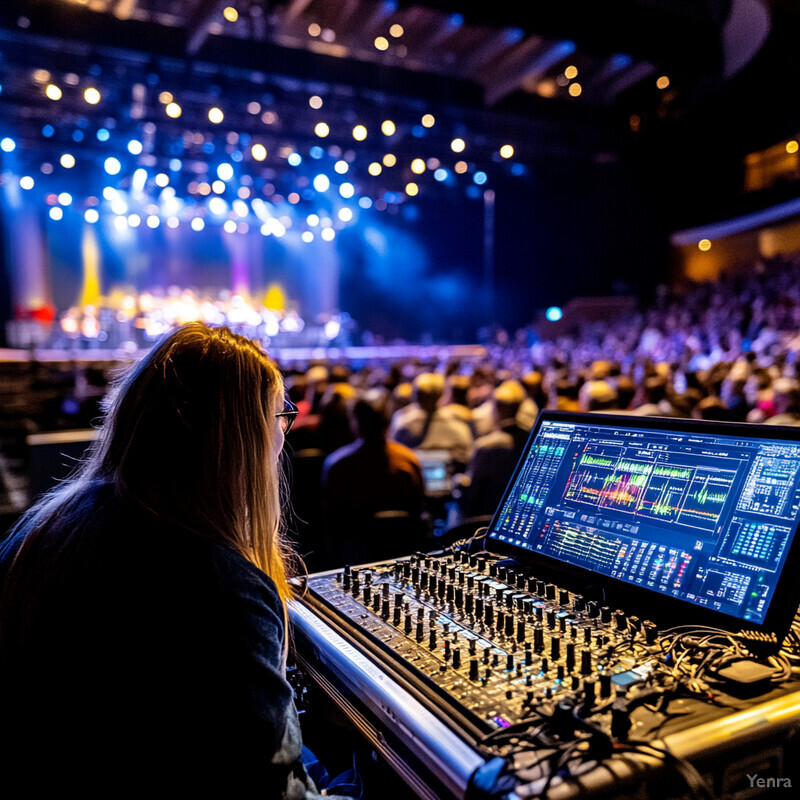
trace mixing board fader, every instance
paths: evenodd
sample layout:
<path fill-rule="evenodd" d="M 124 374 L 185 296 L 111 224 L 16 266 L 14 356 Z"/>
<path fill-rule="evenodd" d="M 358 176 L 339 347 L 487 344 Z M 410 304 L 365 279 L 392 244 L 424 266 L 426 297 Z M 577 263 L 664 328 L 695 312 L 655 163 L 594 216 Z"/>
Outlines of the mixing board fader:
<path fill-rule="evenodd" d="M 449 712 L 479 735 L 529 719 L 534 709 L 568 698 L 581 704 L 587 714 L 616 694 L 621 674 L 629 682 L 634 669 L 643 680 L 657 640 L 656 626 L 532 576 L 524 571 L 480 556 L 461 553 L 435 556 L 417 555 L 391 563 L 343 570 L 312 577 L 308 585 L 315 598 L 384 653 L 433 703 L 446 705 Z"/>

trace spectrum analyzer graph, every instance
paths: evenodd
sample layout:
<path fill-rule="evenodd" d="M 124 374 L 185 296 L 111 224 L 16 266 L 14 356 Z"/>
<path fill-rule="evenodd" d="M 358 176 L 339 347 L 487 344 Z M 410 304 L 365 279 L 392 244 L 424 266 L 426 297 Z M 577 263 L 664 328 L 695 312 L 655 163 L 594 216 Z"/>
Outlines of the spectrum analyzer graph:
<path fill-rule="evenodd" d="M 676 463 L 674 456 L 668 462 L 659 460 L 661 453 L 620 446 L 599 448 L 595 445 L 588 445 L 576 454 L 567 481 L 563 499 L 604 510 L 612 510 L 667 523 L 677 524 L 705 531 L 713 531 L 732 489 L 741 460 L 734 458 L 719 457 L 713 465 L 705 464 Z"/>

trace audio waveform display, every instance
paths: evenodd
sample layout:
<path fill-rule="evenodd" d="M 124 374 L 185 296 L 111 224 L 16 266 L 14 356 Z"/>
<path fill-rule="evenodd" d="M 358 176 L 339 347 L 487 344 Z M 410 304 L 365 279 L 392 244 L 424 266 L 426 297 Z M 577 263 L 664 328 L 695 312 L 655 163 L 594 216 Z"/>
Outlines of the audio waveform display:
<path fill-rule="evenodd" d="M 800 521 L 800 440 L 781 431 L 761 431 L 751 426 L 710 425 L 678 420 L 651 421 L 596 415 L 573 415 L 542 411 L 539 416 L 526 457 L 522 459 L 487 534 L 489 539 L 600 575 L 756 624 L 783 613 L 783 605 L 772 600 L 794 591 L 796 581 L 785 568 Z"/>
<path fill-rule="evenodd" d="M 661 464 L 656 461 L 658 453 L 647 460 L 628 457 L 623 447 L 617 460 L 585 451 L 574 461 L 574 466 L 568 477 L 563 499 L 597 508 L 643 516 L 665 522 L 713 532 L 717 524 L 736 477 L 737 460 L 720 458 L 721 464 L 715 467 L 687 465 Z"/>

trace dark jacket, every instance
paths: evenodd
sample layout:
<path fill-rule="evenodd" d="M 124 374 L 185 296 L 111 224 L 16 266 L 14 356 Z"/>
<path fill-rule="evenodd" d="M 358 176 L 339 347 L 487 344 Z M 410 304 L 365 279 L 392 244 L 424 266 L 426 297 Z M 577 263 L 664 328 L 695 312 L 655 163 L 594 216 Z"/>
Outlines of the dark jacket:
<path fill-rule="evenodd" d="M 111 486 L 99 486 L 83 499 L 80 524 L 50 528 L 26 561 L 19 592 L 7 587 L 0 634 L 0 698 L 5 736 L 4 769 L 6 786 L 22 785 L 28 793 L 41 789 L 119 796 L 120 792 L 177 789 L 187 796 L 195 790 L 207 795 L 222 787 L 230 798 L 255 789 L 260 797 L 304 798 L 315 791 L 299 762 L 302 744 L 292 689 L 286 681 L 283 662 L 284 616 L 275 585 L 268 576 L 232 549 L 174 525 L 114 496 Z M 9 565 L 29 531 L 26 522 L 0 546 L 0 586 L 7 582 Z"/>

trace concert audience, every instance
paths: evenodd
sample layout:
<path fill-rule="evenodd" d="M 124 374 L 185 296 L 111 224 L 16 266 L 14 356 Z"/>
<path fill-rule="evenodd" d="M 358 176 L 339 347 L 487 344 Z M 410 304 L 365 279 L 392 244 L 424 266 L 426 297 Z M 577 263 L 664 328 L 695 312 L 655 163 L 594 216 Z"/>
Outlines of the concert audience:
<path fill-rule="evenodd" d="M 365 366 L 317 359 L 306 365 L 286 365 L 286 389 L 301 411 L 287 442 L 293 450 L 316 449 L 327 455 L 355 438 L 343 413 L 344 408 L 376 386 L 387 390 L 386 412 L 392 420 L 386 438 L 412 448 L 444 448 L 451 452 L 455 470 L 465 470 L 478 437 L 494 431 L 492 392 L 506 379 L 520 380 L 528 393 L 517 416 L 517 425 L 529 429 L 541 408 L 742 420 L 753 423 L 798 424 L 800 420 L 796 391 L 783 391 L 800 380 L 797 364 L 800 353 L 800 254 L 760 261 L 748 272 L 714 281 L 659 289 L 653 302 L 624 318 L 577 323 L 550 336 L 545 327 L 534 336 L 512 336 L 498 329 L 484 345 L 484 354 L 454 359 L 447 355 L 380 359 Z M 337 433 L 321 444 L 323 398 L 329 399 Z M 69 427 L 69 402 L 60 409 L 59 427 Z M 312 483 L 294 491 L 318 494 L 319 485 Z"/>
<path fill-rule="evenodd" d="M 323 551 L 318 558 L 323 567 L 365 563 L 411 552 L 420 547 L 425 537 L 426 529 L 423 515 L 425 500 L 421 465 L 413 450 L 398 442 L 387 439 L 389 420 L 386 410 L 389 393 L 385 388 L 370 388 L 348 406 L 357 437 L 354 441 L 334 451 L 326 458 L 322 469 L 321 484 L 324 519 Z"/>
<path fill-rule="evenodd" d="M 411 403 L 393 414 L 388 433 L 389 438 L 401 443 L 412 449 L 447 450 L 456 469 L 463 469 L 466 465 L 472 450 L 474 438 L 470 425 L 458 416 L 441 408 L 445 384 L 444 375 L 434 372 L 422 372 L 413 380 L 413 399 Z"/>
<path fill-rule="evenodd" d="M 492 431 L 476 439 L 474 449 L 464 474 L 459 476 L 457 494 L 459 515 L 462 519 L 493 514 L 527 442 L 530 429 L 518 425 L 517 416 L 526 396 L 521 383 L 516 380 L 506 380 L 496 387 L 492 396 L 494 426 Z"/>

